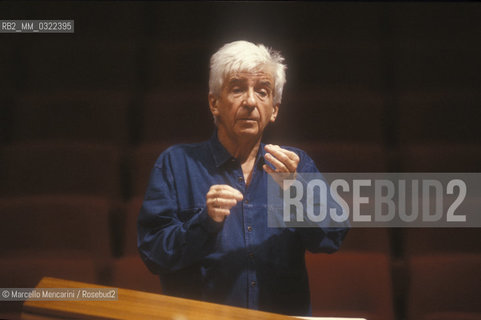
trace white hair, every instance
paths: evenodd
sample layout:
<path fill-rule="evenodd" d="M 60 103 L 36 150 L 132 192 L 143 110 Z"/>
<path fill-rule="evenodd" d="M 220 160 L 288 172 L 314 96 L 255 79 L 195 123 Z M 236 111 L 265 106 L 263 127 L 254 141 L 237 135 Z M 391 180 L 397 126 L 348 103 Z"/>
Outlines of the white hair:
<path fill-rule="evenodd" d="M 285 59 L 278 52 L 266 47 L 262 44 L 256 45 L 250 42 L 241 40 L 228 43 L 222 47 L 211 57 L 210 64 L 209 93 L 216 96 L 220 96 L 224 80 L 232 73 L 245 71 L 250 72 L 263 70 L 262 71 L 270 71 L 274 81 L 273 101 L 274 105 L 281 103 L 283 88 L 286 81 L 286 65 L 282 63 Z"/>

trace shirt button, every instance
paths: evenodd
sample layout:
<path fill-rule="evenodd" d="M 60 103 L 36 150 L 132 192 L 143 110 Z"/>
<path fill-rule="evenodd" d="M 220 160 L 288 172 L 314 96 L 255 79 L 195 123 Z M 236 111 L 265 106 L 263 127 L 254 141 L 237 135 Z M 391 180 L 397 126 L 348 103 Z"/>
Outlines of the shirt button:
<path fill-rule="evenodd" d="M 250 283 L 251 287 L 255 287 L 256 285 L 256 281 L 251 281 L 251 285 Z"/>
<path fill-rule="evenodd" d="M 246 198 L 244 202 L 247 204 L 249 203 L 249 200 L 247 199 Z"/>
<path fill-rule="evenodd" d="M 238 176 L 240 177 L 238 177 L 238 182 L 243 182 L 243 177 Z"/>
<path fill-rule="evenodd" d="M 251 232 L 253 230 L 252 226 L 248 226 L 247 229 L 248 232 Z"/>

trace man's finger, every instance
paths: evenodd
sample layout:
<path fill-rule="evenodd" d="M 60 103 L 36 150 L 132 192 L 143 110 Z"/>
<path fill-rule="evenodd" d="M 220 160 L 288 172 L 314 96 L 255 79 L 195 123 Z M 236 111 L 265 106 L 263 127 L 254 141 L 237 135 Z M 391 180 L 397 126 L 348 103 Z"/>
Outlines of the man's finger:
<path fill-rule="evenodd" d="M 266 160 L 273 164 L 276 169 L 277 172 L 288 172 L 289 170 L 285 163 L 282 162 L 276 158 L 271 154 L 270 153 L 266 153 L 265 156 Z"/>
<path fill-rule="evenodd" d="M 219 222 L 223 222 L 226 216 L 230 215 L 230 211 L 229 209 L 217 208 L 210 208 L 209 211 L 209 216 L 215 221 L 221 223 Z"/>
<path fill-rule="evenodd" d="M 267 151 L 271 153 L 280 160 L 284 162 L 285 161 L 294 161 L 298 160 L 299 156 L 294 152 L 290 151 L 286 149 L 282 149 L 281 147 L 277 146 L 273 146 L 269 145 L 267 149 Z"/>
<path fill-rule="evenodd" d="M 208 203 L 206 204 L 217 208 L 225 208 L 229 209 L 236 205 L 237 204 L 237 200 L 235 199 L 229 199 L 218 197 L 209 197 L 206 202 Z"/>
<path fill-rule="evenodd" d="M 236 201 L 240 201 L 244 198 L 243 197 L 242 193 L 238 190 L 228 185 L 212 185 L 207 195 L 209 197 L 213 197 L 232 198 L 238 200 Z"/>
<path fill-rule="evenodd" d="M 224 190 L 226 189 L 222 190 L 215 191 L 210 195 L 213 197 L 229 199 L 236 199 L 234 200 L 240 201 L 243 199 L 243 195 L 239 192 L 234 192 L 231 190 Z"/>
<path fill-rule="evenodd" d="M 296 172 L 299 161 L 299 158 L 297 154 L 288 150 L 282 148 L 278 146 L 269 145 L 267 146 L 266 147 L 266 151 L 270 152 L 273 156 L 279 160 L 286 167 L 288 172 Z M 275 165 L 278 169 L 279 167 Z"/>
<path fill-rule="evenodd" d="M 212 210 L 212 214 L 218 216 L 226 216 L 230 215 L 230 211 L 229 209 L 221 208 L 213 208 Z"/>
<path fill-rule="evenodd" d="M 269 165 L 265 164 L 264 163 L 263 168 L 267 173 L 272 175 L 272 174 L 276 173 L 274 169 L 272 169 Z"/>
<path fill-rule="evenodd" d="M 285 149 L 284 149 L 277 145 L 266 145 L 266 147 L 267 151 L 272 153 L 275 156 L 281 159 L 281 160 L 285 159 L 287 160 L 288 159 L 294 161 L 299 161 L 299 157 L 295 152 Z"/>
<path fill-rule="evenodd" d="M 266 154 L 266 159 L 270 162 L 277 168 L 279 172 L 295 172 L 297 168 L 297 162 L 292 160 L 289 158 L 284 154 L 279 151 L 275 151 L 275 154 L 267 153 Z"/>
<path fill-rule="evenodd" d="M 280 150 L 289 157 L 292 161 L 299 162 L 300 160 L 299 156 L 294 152 L 289 150 L 283 149 L 281 148 Z"/>
<path fill-rule="evenodd" d="M 212 185 L 210 189 L 213 190 L 228 190 L 233 192 L 236 193 L 243 194 L 240 191 L 234 188 L 229 185 L 225 184 L 220 184 L 216 185 Z"/>

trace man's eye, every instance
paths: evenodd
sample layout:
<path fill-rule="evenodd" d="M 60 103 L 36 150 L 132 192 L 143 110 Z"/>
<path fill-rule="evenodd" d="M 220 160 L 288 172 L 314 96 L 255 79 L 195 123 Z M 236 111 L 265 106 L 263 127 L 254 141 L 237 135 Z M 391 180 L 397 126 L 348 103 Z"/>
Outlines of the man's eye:
<path fill-rule="evenodd" d="M 260 96 L 262 97 L 266 97 L 268 94 L 269 93 L 265 90 L 259 90 L 257 91 Z"/>
<path fill-rule="evenodd" d="M 242 91 L 243 90 L 239 87 L 234 87 L 233 89 L 232 87 L 232 92 L 235 93 L 241 93 Z"/>

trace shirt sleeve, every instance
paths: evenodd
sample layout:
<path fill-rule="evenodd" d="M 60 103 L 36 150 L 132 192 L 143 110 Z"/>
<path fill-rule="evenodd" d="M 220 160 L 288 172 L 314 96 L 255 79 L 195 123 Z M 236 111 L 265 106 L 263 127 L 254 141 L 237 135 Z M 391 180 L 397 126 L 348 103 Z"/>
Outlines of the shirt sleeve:
<path fill-rule="evenodd" d="M 340 223 L 336 223 L 336 227 L 301 227 L 296 229 L 300 237 L 305 249 L 311 252 L 316 253 L 324 252 L 325 253 L 333 253 L 339 249 L 350 227 L 348 221 L 341 226 Z M 311 173 L 320 173 L 314 162 L 305 152 L 299 150 L 300 161 L 298 169 L 298 172 Z M 340 207 L 332 198 L 328 192 L 328 200 L 327 208 Z"/>
<path fill-rule="evenodd" d="M 179 270 L 196 262 L 213 250 L 217 233 L 222 227 L 222 223 L 218 223 L 209 217 L 206 207 L 193 209 L 193 212 L 188 212 L 189 219 L 181 219 L 177 199 L 175 186 L 171 168 L 167 156 L 161 155 L 152 170 L 148 187 L 137 221 L 138 233 L 137 243 L 139 252 L 144 262 L 153 273 L 159 274 Z"/>

